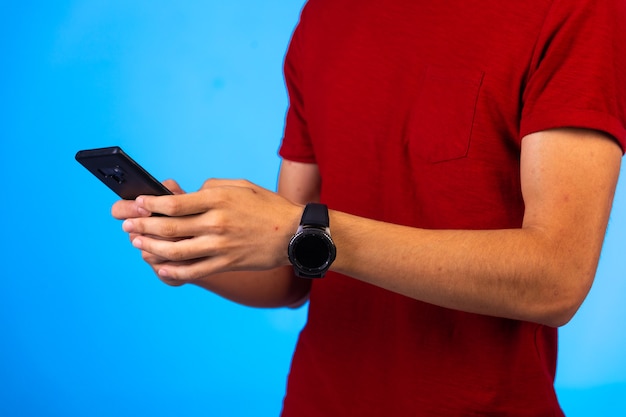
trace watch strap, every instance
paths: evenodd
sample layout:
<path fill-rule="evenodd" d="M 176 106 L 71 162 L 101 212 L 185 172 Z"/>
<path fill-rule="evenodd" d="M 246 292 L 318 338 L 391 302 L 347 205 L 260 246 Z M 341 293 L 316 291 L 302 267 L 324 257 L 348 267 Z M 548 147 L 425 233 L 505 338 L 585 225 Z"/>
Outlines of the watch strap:
<path fill-rule="evenodd" d="M 317 203 L 308 203 L 305 207 L 301 220 L 300 224 L 303 226 L 311 226 L 316 227 L 325 228 L 329 227 L 329 215 L 327 206 L 325 204 Z"/>

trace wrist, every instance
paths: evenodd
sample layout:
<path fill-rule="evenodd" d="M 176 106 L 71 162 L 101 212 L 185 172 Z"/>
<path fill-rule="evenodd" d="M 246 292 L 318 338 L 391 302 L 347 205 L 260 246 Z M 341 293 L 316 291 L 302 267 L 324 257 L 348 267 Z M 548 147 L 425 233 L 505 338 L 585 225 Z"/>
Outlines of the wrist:
<path fill-rule="evenodd" d="M 336 256 L 336 247 L 331 237 L 329 215 L 328 209 L 326 205 L 318 203 L 310 203 L 305 206 L 298 228 L 295 233 L 291 238 L 288 245 L 288 258 L 294 269 L 296 275 L 303 278 L 322 278 L 326 273 L 334 261 Z"/>

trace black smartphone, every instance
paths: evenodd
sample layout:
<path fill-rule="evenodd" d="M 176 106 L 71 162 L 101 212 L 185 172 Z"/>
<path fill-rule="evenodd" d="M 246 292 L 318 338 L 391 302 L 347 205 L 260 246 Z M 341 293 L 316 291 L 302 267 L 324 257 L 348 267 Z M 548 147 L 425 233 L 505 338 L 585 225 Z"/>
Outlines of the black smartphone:
<path fill-rule="evenodd" d="M 132 200 L 141 195 L 167 195 L 173 193 L 164 186 L 129 156 L 118 146 L 111 147 L 83 150 L 76 153 L 75 159 L 119 196 L 123 199 Z"/>

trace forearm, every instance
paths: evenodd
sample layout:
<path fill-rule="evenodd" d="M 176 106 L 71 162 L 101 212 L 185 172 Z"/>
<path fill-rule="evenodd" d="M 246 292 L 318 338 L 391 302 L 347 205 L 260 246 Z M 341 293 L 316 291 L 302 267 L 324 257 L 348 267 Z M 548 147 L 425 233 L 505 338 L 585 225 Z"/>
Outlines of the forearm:
<path fill-rule="evenodd" d="M 416 229 L 373 221 L 332 211 L 333 238 L 338 246 L 337 258 L 333 266 L 335 271 L 416 299 L 441 306 L 464 311 L 543 323 L 554 326 L 562 325 L 569 320 L 588 291 L 595 273 L 595 263 L 573 262 L 572 249 L 558 244 L 543 231 L 532 228 L 475 231 L 437 230 Z"/>
<path fill-rule="evenodd" d="M 191 283 L 215 293 L 222 297 L 246 306 L 266 308 L 287 307 L 297 307 L 301 305 L 307 300 L 311 282 L 303 279 L 295 278 L 292 267 L 281 267 L 276 269 L 261 271 L 236 271 L 217 274 L 191 281 Z"/>
<path fill-rule="evenodd" d="M 339 272 L 428 303 L 470 312 L 530 321 L 556 326 L 566 323 L 574 314 L 588 293 L 594 278 L 610 213 L 622 155 L 614 140 L 599 132 L 573 129 L 557 129 L 529 134 L 522 140 L 521 183 L 525 206 L 524 219 L 520 228 L 501 230 L 424 230 L 386 224 L 335 212 L 331 213 L 331 227 L 338 250 L 334 268 Z"/>

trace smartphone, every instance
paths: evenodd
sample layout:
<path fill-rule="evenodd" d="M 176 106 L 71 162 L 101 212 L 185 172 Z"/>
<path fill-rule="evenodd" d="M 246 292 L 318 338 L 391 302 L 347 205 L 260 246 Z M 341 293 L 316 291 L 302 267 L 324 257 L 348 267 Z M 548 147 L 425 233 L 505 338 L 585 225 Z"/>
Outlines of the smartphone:
<path fill-rule="evenodd" d="M 164 186 L 128 155 L 118 146 L 111 147 L 83 150 L 76 152 L 75 159 L 119 196 L 123 199 L 132 200 L 141 195 L 168 195 L 173 193 Z"/>

